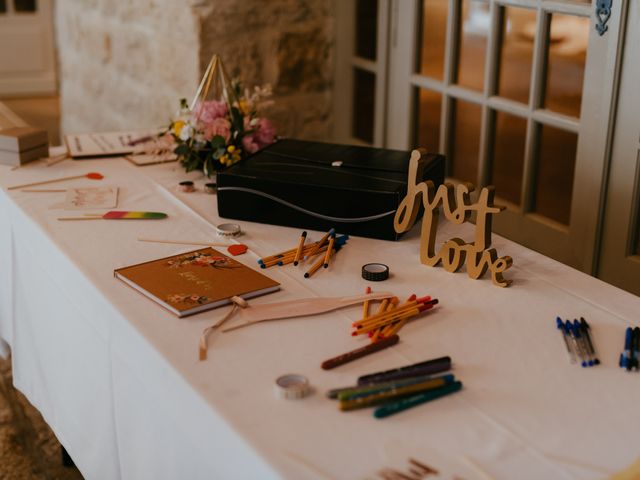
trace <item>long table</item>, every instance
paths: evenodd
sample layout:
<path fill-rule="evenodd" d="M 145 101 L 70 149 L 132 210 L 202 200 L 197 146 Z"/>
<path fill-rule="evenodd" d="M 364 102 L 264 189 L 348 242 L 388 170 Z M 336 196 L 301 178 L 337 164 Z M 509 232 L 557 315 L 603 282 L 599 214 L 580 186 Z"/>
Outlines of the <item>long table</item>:
<path fill-rule="evenodd" d="M 217 216 L 216 196 L 201 191 L 206 180 L 195 173 L 185 174 L 176 163 L 138 168 L 119 158 L 64 162 L 50 168 L 39 162 L 13 171 L 0 165 L 0 344 L 12 352 L 15 385 L 37 407 L 83 473 L 90 479 L 145 478 L 258 478 L 325 479 L 384 478 L 383 469 L 390 468 L 408 475 L 411 457 L 439 472 L 439 478 L 593 479 L 606 477 L 632 463 L 638 454 L 640 380 L 617 366 L 626 327 L 639 324 L 640 299 L 496 235 L 493 244 L 501 255 L 512 255 L 515 264 L 507 273 L 514 285 L 502 290 L 487 278 L 472 281 L 464 271 L 454 274 L 419 264 L 419 226 L 397 242 L 352 237 L 329 268 L 306 280 L 300 267 L 286 266 L 262 271 L 282 284 L 282 291 L 250 301 L 257 304 L 307 297 L 356 295 L 369 285 L 404 298 L 413 293 L 431 295 L 441 302 L 431 313 L 403 328 L 399 345 L 327 372 L 319 367 L 322 360 L 364 345 L 350 334 L 350 323 L 361 315 L 359 306 L 323 315 L 279 321 L 211 336 L 208 361 L 198 362 L 197 342 L 203 329 L 226 313 L 226 307 L 179 320 L 113 277 L 116 268 L 191 250 L 196 247 L 138 242 L 138 236 L 216 241 L 215 225 L 225 221 Z M 324 397 L 327 390 L 353 384 L 358 376 L 445 355 L 453 357 L 455 375 L 465 384 L 461 392 L 383 420 L 373 418 L 370 409 L 340 413 L 335 402 Z M 33 193 L 5 190 L 7 186 L 94 171 L 106 175 L 101 184 L 120 187 L 119 209 L 168 212 L 167 220 L 59 222 L 56 218 L 70 213 L 52 208 L 62 200 L 61 193 Z M 555 317 L 589 319 L 602 366 L 584 369 L 569 363 Z M 234 258 L 254 268 L 258 257 L 295 247 L 301 230 L 240 221 L 250 253 Z M 308 376 L 315 392 L 303 400 L 282 400 L 274 395 L 274 379 L 289 372 Z M 363 281 L 359 268 L 368 262 L 382 262 L 390 266 L 391 279 L 376 285 Z M 455 226 L 441 221 L 437 243 L 454 236 L 473 239 L 473 225 Z M 195 180 L 200 190 L 189 194 L 178 192 L 177 183 L 186 179 Z M 97 185 L 82 178 L 64 183 L 63 187 Z M 308 232 L 313 241 L 323 232 Z"/>

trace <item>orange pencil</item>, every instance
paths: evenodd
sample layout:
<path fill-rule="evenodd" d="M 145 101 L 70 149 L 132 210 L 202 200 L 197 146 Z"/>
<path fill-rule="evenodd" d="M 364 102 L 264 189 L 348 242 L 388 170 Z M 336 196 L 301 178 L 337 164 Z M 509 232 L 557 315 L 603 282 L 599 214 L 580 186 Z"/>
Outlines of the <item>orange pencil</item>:
<path fill-rule="evenodd" d="M 303 231 L 299 240 L 298 248 L 297 248 L 293 262 L 294 266 L 297 266 L 298 264 L 303 251 L 304 246 L 307 234 L 307 232 Z"/>

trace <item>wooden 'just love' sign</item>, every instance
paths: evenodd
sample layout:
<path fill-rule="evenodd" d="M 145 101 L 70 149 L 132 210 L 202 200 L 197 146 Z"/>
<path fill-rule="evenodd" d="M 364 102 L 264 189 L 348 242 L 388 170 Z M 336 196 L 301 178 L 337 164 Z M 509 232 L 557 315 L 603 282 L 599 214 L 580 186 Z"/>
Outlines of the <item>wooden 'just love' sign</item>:
<path fill-rule="evenodd" d="M 512 282 L 503 277 L 503 272 L 510 268 L 513 262 L 510 256 L 498 257 L 497 252 L 494 248 L 489 248 L 491 244 L 491 226 L 492 216 L 505 208 L 493 205 L 494 195 L 494 187 L 483 187 L 475 204 L 470 202 L 470 194 L 475 188 L 470 182 L 456 185 L 446 183 L 436 189 L 432 181 L 418 182 L 418 175 L 424 150 L 418 149 L 411 152 L 408 176 L 408 190 L 395 215 L 394 226 L 397 233 L 407 232 L 414 224 L 422 205 L 425 209 L 421 233 L 420 256 L 421 263 L 430 266 L 435 266 L 442 263 L 444 269 L 450 272 L 456 272 L 466 263 L 467 273 L 471 278 L 478 279 L 489 270 L 494 284 L 505 288 Z M 442 205 L 445 218 L 456 224 L 462 224 L 468 220 L 472 212 L 476 212 L 475 241 L 469 244 L 459 238 L 452 238 L 445 242 L 436 254 L 435 247 L 436 234 L 439 218 L 439 208 Z"/>

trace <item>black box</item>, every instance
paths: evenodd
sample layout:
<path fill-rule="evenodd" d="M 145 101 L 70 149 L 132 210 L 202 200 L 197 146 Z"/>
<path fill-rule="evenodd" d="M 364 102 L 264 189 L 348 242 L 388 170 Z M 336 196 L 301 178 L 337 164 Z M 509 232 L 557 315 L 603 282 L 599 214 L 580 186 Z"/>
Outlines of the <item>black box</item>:
<path fill-rule="evenodd" d="M 395 232 L 393 224 L 396 209 L 406 194 L 410 152 L 365 147 L 283 139 L 258 152 L 223 172 L 218 172 L 218 212 L 221 217 L 324 231 L 333 227 L 340 233 L 397 241 L 400 235 Z M 437 186 L 444 181 L 445 161 L 443 155 L 429 154 L 423 160 L 423 180 L 432 180 Z"/>

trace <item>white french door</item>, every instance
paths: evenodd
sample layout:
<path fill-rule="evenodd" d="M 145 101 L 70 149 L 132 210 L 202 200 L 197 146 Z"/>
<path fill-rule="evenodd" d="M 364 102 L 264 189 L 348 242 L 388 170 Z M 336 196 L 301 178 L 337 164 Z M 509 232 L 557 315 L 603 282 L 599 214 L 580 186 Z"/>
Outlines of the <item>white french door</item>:
<path fill-rule="evenodd" d="M 561 0 L 404 0 L 392 2 L 390 15 L 388 124 L 385 146 L 404 149 L 420 146 L 447 155 L 449 178 L 479 185 L 495 184 L 498 202 L 507 205 L 507 210 L 494 219 L 494 231 L 588 273 L 594 272 L 599 222 L 603 199 L 603 180 L 605 176 L 620 55 L 618 45 L 626 2 L 619 0 L 614 3 L 609 18 L 595 13 L 595 6 L 588 2 Z"/>

